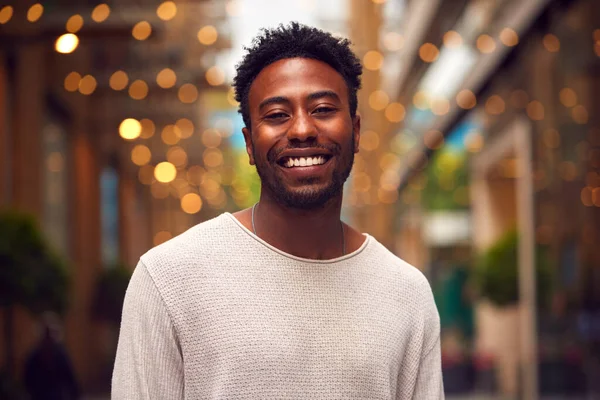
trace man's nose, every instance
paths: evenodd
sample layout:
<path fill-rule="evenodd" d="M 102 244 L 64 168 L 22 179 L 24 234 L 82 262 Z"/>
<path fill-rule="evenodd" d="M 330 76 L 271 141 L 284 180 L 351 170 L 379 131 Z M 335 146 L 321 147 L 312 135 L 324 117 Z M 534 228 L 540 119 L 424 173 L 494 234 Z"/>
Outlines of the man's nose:
<path fill-rule="evenodd" d="M 288 131 L 288 140 L 305 141 L 315 138 L 317 134 L 317 130 L 311 117 L 305 112 L 301 112 L 293 117 L 292 124 Z"/>

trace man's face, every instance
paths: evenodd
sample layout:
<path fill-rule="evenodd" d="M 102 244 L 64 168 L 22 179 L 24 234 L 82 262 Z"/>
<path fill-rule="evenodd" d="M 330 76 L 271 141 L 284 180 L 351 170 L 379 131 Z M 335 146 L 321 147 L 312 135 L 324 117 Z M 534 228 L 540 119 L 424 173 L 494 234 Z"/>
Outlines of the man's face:
<path fill-rule="evenodd" d="M 243 129 L 248 154 L 261 179 L 263 190 L 285 206 L 304 209 L 313 209 L 325 205 L 327 201 L 342 194 L 343 185 L 351 170 L 360 135 L 360 120 L 358 116 L 351 118 L 349 108 L 347 85 L 341 75 L 326 63 L 306 58 L 292 58 L 280 60 L 269 65 L 260 72 L 250 87 L 248 102 L 252 127 Z"/>

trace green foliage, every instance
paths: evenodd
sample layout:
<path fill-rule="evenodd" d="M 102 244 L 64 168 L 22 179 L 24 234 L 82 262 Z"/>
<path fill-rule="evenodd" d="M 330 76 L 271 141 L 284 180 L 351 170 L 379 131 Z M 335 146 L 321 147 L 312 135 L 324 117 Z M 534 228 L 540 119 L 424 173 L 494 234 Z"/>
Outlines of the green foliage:
<path fill-rule="evenodd" d="M 462 210 L 468 208 L 468 202 L 458 202 L 456 192 L 458 190 L 463 192 L 461 196 L 468 198 L 468 186 L 469 182 L 468 169 L 468 159 L 465 154 L 446 149 L 442 149 L 433 156 L 423 178 L 425 181 L 425 186 L 422 193 L 423 205 L 427 210 Z"/>
<path fill-rule="evenodd" d="M 120 324 L 123 305 L 125 295 L 131 276 L 130 270 L 122 264 L 118 264 L 104 269 L 97 282 L 95 295 L 93 305 L 93 315 L 100 320 L 106 321 L 117 325 Z"/>
<path fill-rule="evenodd" d="M 69 285 L 70 281 L 66 266 L 59 256 L 51 249 L 39 230 L 35 220 L 32 216 L 15 211 L 2 211 L 0 215 L 0 307 L 6 307 L 20 304 L 36 314 L 45 311 L 54 311 L 61 314 L 66 311 Z"/>
<path fill-rule="evenodd" d="M 497 306 L 507 306 L 516 304 L 519 300 L 518 269 L 518 245 L 519 237 L 516 229 L 512 229 L 506 233 L 493 245 L 478 258 L 474 271 L 474 281 L 480 296 L 487 299 Z M 536 254 L 536 276 L 538 305 L 543 306 L 547 303 L 552 287 L 552 270 L 545 249 L 538 247 Z"/>

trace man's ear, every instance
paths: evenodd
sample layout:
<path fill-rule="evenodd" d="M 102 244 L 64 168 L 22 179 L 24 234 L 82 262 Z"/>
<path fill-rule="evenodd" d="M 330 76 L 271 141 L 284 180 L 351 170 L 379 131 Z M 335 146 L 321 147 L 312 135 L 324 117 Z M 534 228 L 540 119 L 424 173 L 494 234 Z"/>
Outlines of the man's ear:
<path fill-rule="evenodd" d="M 255 165 L 254 155 L 252 150 L 253 148 L 251 134 L 251 130 L 246 127 L 245 127 L 241 129 L 244 136 L 245 144 L 247 153 L 249 157 L 249 161 L 250 165 Z"/>
<path fill-rule="evenodd" d="M 359 152 L 360 132 L 361 123 L 360 122 L 360 115 L 356 114 L 352 121 L 353 125 L 353 132 L 354 148 L 354 152 L 357 153 Z"/>

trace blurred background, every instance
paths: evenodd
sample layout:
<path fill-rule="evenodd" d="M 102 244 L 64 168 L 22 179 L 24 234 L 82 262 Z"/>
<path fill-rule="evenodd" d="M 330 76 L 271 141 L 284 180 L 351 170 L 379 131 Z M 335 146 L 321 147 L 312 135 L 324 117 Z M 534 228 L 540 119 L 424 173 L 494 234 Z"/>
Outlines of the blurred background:
<path fill-rule="evenodd" d="M 123 297 L 131 272 L 141 254 L 204 220 L 253 205 L 259 197 L 259 180 L 243 148 L 242 124 L 230 86 L 235 64 L 259 28 L 297 20 L 351 39 L 364 66 L 363 87 L 358 96 L 363 132 L 354 170 L 345 188 L 343 219 L 375 237 L 393 252 L 422 270 L 432 284 L 442 322 L 443 372 L 448 399 L 600 399 L 600 2 L 596 0 L 180 0 L 163 2 L 155 0 L 43 0 L 0 2 L 0 368 L 0 399 L 51 398 L 51 390 L 62 390 L 80 398 L 108 398 Z"/>

